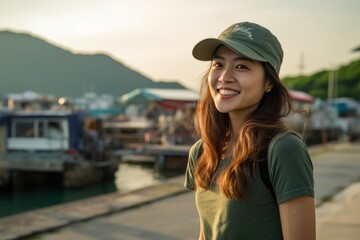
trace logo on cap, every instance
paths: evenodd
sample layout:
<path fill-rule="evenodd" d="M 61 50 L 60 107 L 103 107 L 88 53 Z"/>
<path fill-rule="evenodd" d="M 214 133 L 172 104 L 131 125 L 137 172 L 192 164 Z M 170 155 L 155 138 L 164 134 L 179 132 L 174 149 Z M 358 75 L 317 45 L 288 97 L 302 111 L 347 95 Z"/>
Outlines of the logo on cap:
<path fill-rule="evenodd" d="M 242 26 L 238 24 L 237 24 L 230 28 L 226 31 L 221 34 L 220 38 L 227 38 L 229 35 L 234 34 L 241 34 L 246 36 L 250 39 L 253 40 L 253 36 L 251 30 L 254 28 L 246 27 Z"/>

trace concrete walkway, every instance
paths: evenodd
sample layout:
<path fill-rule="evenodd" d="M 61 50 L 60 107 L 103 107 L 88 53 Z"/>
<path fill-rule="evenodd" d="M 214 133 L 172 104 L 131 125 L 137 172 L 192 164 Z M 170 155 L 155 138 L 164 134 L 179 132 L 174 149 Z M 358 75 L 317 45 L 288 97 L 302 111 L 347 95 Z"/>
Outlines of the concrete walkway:
<path fill-rule="evenodd" d="M 155 240 L 197 239 L 199 223 L 194 201 L 194 194 L 185 190 L 183 186 L 183 176 L 165 181 L 161 184 L 125 194 L 114 193 L 75 202 L 60 205 L 0 219 L 0 239 L 7 239 L 82 240 L 92 240 L 99 239 L 110 240 L 115 239 L 136 240 L 157 239 Z M 360 239 L 360 183 L 356 182 L 360 176 L 360 144 L 350 144 L 344 143 L 311 148 L 310 153 L 313 160 L 316 185 L 314 190 L 319 193 L 316 197 L 318 206 L 316 210 L 317 218 L 317 228 L 318 240 L 355 239 Z M 339 193 L 341 188 L 346 189 Z M 335 198 L 334 193 L 338 193 Z"/>
<path fill-rule="evenodd" d="M 360 181 L 351 185 L 335 197 L 331 202 L 327 203 L 316 209 L 317 223 L 317 240 L 360 240 Z"/>
<path fill-rule="evenodd" d="M 72 240 L 91 240 L 100 239 L 113 240 L 117 239 L 136 240 L 156 239 L 161 240 L 196 240 L 198 231 L 198 218 L 194 204 L 190 204 L 194 201 L 192 193 L 185 193 L 144 206 L 139 208 L 134 211 L 127 211 L 122 213 L 100 218 L 84 223 L 76 224 L 54 233 L 49 233 L 41 235 L 38 239 L 51 240 L 61 240 L 65 239 Z M 317 240 L 360 240 L 360 182 L 353 184 L 338 195 L 335 198 L 332 202 L 327 203 L 316 209 L 317 221 Z"/>

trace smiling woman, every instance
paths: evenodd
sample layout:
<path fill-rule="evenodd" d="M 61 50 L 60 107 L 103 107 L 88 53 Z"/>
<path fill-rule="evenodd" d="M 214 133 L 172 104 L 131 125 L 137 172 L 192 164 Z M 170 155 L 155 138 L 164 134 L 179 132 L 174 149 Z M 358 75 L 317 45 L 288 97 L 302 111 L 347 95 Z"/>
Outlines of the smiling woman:
<path fill-rule="evenodd" d="M 193 55 L 196 59 L 211 62 L 210 67 L 202 79 L 200 96 L 195 115 L 195 126 L 200 140 L 194 144 L 189 153 L 189 158 L 184 187 L 194 191 L 200 220 L 200 239 L 262 239 L 266 240 L 279 239 L 290 240 L 315 239 L 315 216 L 313 170 L 311 160 L 305 145 L 300 136 L 290 131 L 282 119 L 292 111 L 291 99 L 288 91 L 278 77 L 283 57 L 283 52 L 280 42 L 268 29 L 251 22 L 241 22 L 232 25 L 223 31 L 218 38 L 206 38 L 194 46 Z"/>

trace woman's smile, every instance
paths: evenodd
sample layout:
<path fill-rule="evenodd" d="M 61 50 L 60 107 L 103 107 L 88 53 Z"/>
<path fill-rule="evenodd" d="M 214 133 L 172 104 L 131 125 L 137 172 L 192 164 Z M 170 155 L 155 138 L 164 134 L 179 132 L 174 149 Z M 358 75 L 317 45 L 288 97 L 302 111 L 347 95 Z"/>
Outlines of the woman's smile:
<path fill-rule="evenodd" d="M 238 91 L 231 89 L 222 88 L 218 88 L 218 92 L 221 96 L 226 97 L 230 97 L 235 96 L 240 94 L 240 91 Z"/>

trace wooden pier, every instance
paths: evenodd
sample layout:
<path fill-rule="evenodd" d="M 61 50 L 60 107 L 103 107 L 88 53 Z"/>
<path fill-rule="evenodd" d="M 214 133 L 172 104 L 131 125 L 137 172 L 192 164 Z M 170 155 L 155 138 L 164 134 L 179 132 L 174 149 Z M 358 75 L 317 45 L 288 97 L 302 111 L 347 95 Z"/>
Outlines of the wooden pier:
<path fill-rule="evenodd" d="M 146 163 L 153 162 L 154 164 L 155 170 L 181 170 L 185 169 L 187 164 L 189 151 L 192 145 L 177 145 L 157 144 L 145 145 L 140 145 L 136 147 L 129 149 L 116 150 L 112 153 L 113 157 L 121 161 L 125 162 L 142 163 Z"/>

